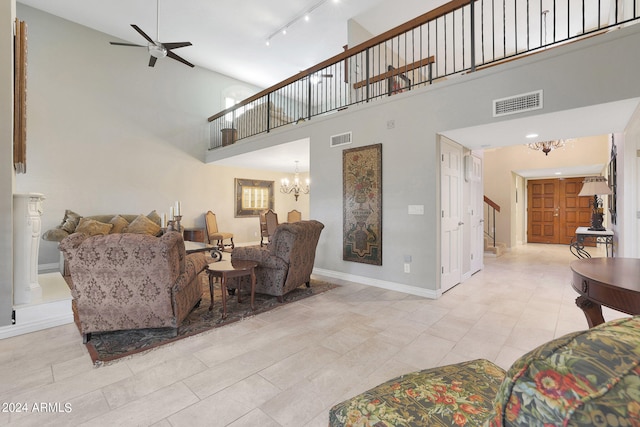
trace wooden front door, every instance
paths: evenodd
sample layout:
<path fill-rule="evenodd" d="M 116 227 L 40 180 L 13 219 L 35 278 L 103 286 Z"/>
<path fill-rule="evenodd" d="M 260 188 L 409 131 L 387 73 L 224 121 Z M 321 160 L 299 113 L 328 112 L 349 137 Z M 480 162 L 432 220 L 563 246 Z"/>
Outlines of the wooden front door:
<path fill-rule="evenodd" d="M 591 210 L 589 206 L 589 197 L 578 197 L 584 178 L 563 178 L 554 179 L 529 180 L 527 187 L 528 201 L 527 242 L 534 243 L 569 244 L 574 236 L 577 227 L 590 225 Z"/>

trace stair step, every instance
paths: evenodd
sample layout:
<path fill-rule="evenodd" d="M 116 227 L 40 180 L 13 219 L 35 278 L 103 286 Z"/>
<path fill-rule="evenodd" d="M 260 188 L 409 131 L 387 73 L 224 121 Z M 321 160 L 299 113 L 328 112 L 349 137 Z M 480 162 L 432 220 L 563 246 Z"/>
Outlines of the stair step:
<path fill-rule="evenodd" d="M 496 242 L 495 246 L 489 244 L 486 238 L 485 239 L 485 247 L 484 249 L 485 255 L 493 256 L 498 257 L 502 255 L 506 250 L 506 244 L 501 242 Z"/>

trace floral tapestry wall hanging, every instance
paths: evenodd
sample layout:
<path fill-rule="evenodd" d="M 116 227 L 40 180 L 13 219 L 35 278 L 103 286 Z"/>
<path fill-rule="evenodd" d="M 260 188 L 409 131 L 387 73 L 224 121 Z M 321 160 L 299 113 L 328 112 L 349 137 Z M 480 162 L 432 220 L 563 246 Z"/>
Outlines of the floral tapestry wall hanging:
<path fill-rule="evenodd" d="M 343 150 L 343 260 L 351 261 L 376 265 L 382 265 L 382 143 L 368 146 Z"/>

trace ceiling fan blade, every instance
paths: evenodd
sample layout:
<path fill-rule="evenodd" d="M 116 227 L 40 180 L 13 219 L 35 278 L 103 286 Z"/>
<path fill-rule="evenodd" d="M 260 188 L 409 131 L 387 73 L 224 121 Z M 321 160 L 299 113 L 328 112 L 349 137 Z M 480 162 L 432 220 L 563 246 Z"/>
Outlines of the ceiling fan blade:
<path fill-rule="evenodd" d="M 155 44 L 156 44 L 154 40 L 152 39 L 143 31 L 136 25 L 135 24 L 131 24 L 132 27 L 150 43 Z"/>
<path fill-rule="evenodd" d="M 193 45 L 192 44 L 191 42 L 174 42 L 172 43 L 162 43 L 163 45 L 167 50 L 179 48 L 189 46 Z"/>
<path fill-rule="evenodd" d="M 167 51 L 167 56 L 173 59 L 183 63 L 186 65 L 188 65 L 190 67 L 194 67 L 194 65 L 177 55 L 171 51 Z"/>
<path fill-rule="evenodd" d="M 111 45 L 125 46 L 138 47 L 147 47 L 145 46 L 134 44 L 128 43 L 114 42 L 110 42 Z"/>
<path fill-rule="evenodd" d="M 154 67 L 155 64 L 157 60 L 157 58 L 153 56 L 150 56 L 149 65 L 148 63 L 149 67 Z"/>

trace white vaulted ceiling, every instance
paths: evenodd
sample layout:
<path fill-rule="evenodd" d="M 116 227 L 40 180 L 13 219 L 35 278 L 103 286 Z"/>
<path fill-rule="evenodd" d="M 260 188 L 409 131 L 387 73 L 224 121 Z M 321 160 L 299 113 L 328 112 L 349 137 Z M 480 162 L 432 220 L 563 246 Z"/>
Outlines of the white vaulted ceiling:
<path fill-rule="evenodd" d="M 159 41 L 164 42 L 189 41 L 194 45 L 178 49 L 174 52 L 196 65 L 263 88 L 273 85 L 342 52 L 348 41 L 348 22 L 351 18 L 372 34 L 377 35 L 444 4 L 446 0 L 240 0 L 233 1 L 201 0 L 18 0 L 18 2 L 113 36 L 113 40 L 145 45 L 144 39 L 130 26 L 136 24 L 155 40 L 158 25 L 156 11 L 159 3 Z M 443 130 L 444 135 L 471 149 L 479 149 L 527 143 L 522 129 L 531 129 L 541 133 L 541 139 L 569 138 L 597 135 L 622 130 L 640 100 L 634 99 L 562 113 L 538 116 L 464 129 Z M 254 164 L 276 170 L 290 171 L 292 163 L 290 156 L 270 156 L 282 160 L 281 164 L 265 164 L 266 153 L 256 152 L 226 160 L 223 164 L 247 167 Z M 308 171 L 308 140 L 289 142 L 288 150 L 301 161 L 299 170 Z M 147 67 L 148 52 L 140 50 L 140 67 Z M 175 61 L 158 61 L 157 66 L 184 66 Z M 124 49 L 106 44 L 95 49 Z M 277 31 L 290 24 L 286 36 Z M 310 20 L 304 21 L 304 13 L 311 9 Z M 272 35 L 270 47 L 264 42 Z"/>
<path fill-rule="evenodd" d="M 159 2 L 159 41 L 164 42 L 190 41 L 194 45 L 178 49 L 174 52 L 196 65 L 266 88 L 342 52 L 347 42 L 347 21 L 353 18 L 373 34 L 381 33 L 446 2 L 442 0 L 253 0 L 219 1 L 203 0 L 76 0 L 19 0 L 18 2 L 113 36 L 114 40 L 146 45 L 143 38 L 131 28 L 130 24 L 136 24 L 152 38 L 156 39 L 158 18 L 156 11 Z M 278 32 L 274 35 L 268 48 L 265 42 L 269 37 L 294 20 L 285 36 Z M 141 52 L 141 67 L 148 64 L 147 52 Z M 311 9 L 309 22 L 304 20 L 304 13 Z M 106 44 L 103 49 L 117 49 Z"/>

